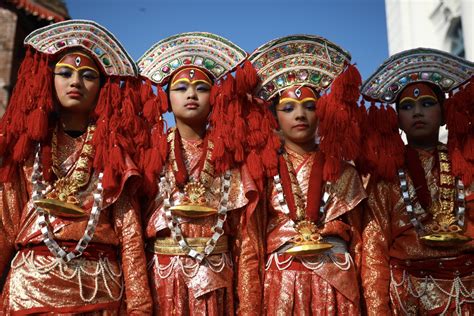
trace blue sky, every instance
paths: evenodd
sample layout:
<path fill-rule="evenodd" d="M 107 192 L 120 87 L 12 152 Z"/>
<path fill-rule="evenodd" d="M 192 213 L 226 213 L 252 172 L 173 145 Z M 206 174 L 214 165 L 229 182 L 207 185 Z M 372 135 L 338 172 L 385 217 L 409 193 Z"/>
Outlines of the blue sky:
<path fill-rule="evenodd" d="M 264 43 L 275 38 L 291 34 L 313 34 L 325 37 L 352 53 L 352 62 L 356 62 L 364 80 L 388 57 L 387 33 L 386 29 L 384 0 L 232 0 L 70 0 L 66 0 L 71 18 L 93 20 L 106 27 L 117 37 L 135 60 L 156 42 L 164 38 L 178 33 L 194 31 L 205 31 L 224 36 L 250 53 Z M 172 115 L 167 113 L 164 118 L 174 126 Z"/>
<path fill-rule="evenodd" d="M 366 78 L 387 58 L 388 51 L 385 18 L 384 0 L 242 0 L 236 1 L 222 0 L 91 0 L 66 0 L 71 17 L 75 19 L 91 19 L 103 25 L 115 34 L 129 52 L 133 58 L 137 59 L 156 42 L 168 36 L 183 32 L 196 31 L 207 31 L 226 37 L 249 52 L 269 40 L 285 35 L 301 33 L 314 34 L 323 36 L 348 50 L 352 55 L 353 62 L 357 63 L 364 79 Z"/>

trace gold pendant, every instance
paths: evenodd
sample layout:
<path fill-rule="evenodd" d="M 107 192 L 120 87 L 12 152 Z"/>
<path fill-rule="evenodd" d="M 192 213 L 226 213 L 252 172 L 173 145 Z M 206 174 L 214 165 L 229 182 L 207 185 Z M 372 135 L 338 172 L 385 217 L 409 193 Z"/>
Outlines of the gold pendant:
<path fill-rule="evenodd" d="M 333 247 L 331 243 L 322 242 L 322 238 L 318 231 L 316 226 L 313 222 L 304 220 L 299 222 L 296 226 L 296 229 L 299 235 L 298 235 L 291 240 L 294 244 L 292 247 L 285 251 L 285 253 L 295 256 L 309 256 L 321 253 Z"/>
<path fill-rule="evenodd" d="M 182 200 L 180 205 L 170 207 L 171 212 L 176 215 L 180 216 L 193 218 L 204 217 L 212 215 L 217 213 L 217 209 L 209 206 L 206 199 L 205 195 L 206 189 L 202 183 L 192 180 L 185 186 L 184 191 L 185 191 L 183 200 Z"/>
<path fill-rule="evenodd" d="M 432 232 L 419 238 L 427 245 L 434 247 L 450 247 L 457 246 L 463 244 L 472 240 L 472 238 L 463 234 L 462 230 L 459 226 L 454 224 L 441 226 L 437 223 L 431 225 L 427 228 Z"/>
<path fill-rule="evenodd" d="M 33 202 L 37 206 L 44 208 L 45 211 L 52 215 L 56 217 L 63 218 L 80 218 L 88 216 L 84 210 L 80 207 L 74 204 L 59 200 L 55 199 L 40 199 Z"/>

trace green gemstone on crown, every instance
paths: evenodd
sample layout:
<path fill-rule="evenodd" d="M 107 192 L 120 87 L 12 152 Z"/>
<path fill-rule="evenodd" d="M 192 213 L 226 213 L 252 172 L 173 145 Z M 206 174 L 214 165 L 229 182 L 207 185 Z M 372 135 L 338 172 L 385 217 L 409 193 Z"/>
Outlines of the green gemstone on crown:
<path fill-rule="evenodd" d="M 432 76 L 432 80 L 436 82 L 440 81 L 442 77 L 439 73 L 433 73 Z"/>
<path fill-rule="evenodd" d="M 207 59 L 204 62 L 204 64 L 205 68 L 210 70 L 214 68 L 215 66 L 215 62 L 213 60 Z"/>
<path fill-rule="evenodd" d="M 316 84 L 317 84 L 321 81 L 322 75 L 319 73 L 313 73 L 310 78 L 310 81 Z"/>

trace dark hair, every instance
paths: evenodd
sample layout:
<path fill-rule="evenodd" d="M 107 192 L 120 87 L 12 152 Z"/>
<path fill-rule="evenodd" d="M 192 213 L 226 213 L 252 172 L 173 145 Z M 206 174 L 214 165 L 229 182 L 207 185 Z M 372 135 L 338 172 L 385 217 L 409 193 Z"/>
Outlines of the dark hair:
<path fill-rule="evenodd" d="M 269 108 L 270 108 L 271 113 L 273 114 L 276 119 L 277 117 L 276 108 L 279 103 L 280 99 L 279 95 L 278 95 L 271 99 L 271 103 Z"/>

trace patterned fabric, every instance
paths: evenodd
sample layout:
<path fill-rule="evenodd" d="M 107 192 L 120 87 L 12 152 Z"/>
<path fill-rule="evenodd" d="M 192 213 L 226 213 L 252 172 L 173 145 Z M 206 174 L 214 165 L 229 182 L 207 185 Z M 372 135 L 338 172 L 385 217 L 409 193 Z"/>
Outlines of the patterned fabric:
<path fill-rule="evenodd" d="M 317 91 L 323 90 L 329 87 L 332 82 L 344 69 L 351 59 L 350 54 L 342 48 L 322 37 L 311 35 L 291 35 L 273 40 L 261 46 L 254 51 L 249 58 L 256 70 L 261 80 L 257 95 L 266 100 L 270 99 L 285 89 L 296 84 L 303 84 L 312 87 Z"/>
<path fill-rule="evenodd" d="M 362 93 L 366 99 L 377 101 L 384 103 L 393 103 L 399 94 L 408 84 L 416 82 L 428 82 L 439 86 L 443 92 L 449 92 L 469 79 L 474 73 L 474 63 L 470 62 L 466 60 L 438 50 L 426 48 L 418 48 L 404 51 L 394 55 L 383 63 L 371 77 L 365 81 L 361 89 Z"/>
<path fill-rule="evenodd" d="M 196 66 L 204 69 L 218 79 L 234 69 L 244 61 L 247 56 L 246 52 L 239 47 L 228 40 L 215 34 L 200 32 L 192 32 L 178 34 L 167 38 L 160 41 L 150 48 L 137 62 L 140 74 L 158 84 L 166 84 L 170 76 L 179 68 L 189 66 Z"/>
<path fill-rule="evenodd" d="M 459 267 L 450 269 L 446 264 L 447 259 L 460 259 L 467 254 L 472 255 L 474 245 L 473 241 L 454 247 L 431 247 L 422 243 L 410 220 L 410 216 L 406 211 L 399 185 L 395 183 L 370 181 L 367 190 L 368 194 L 367 207 L 364 222 L 361 279 L 369 315 L 402 315 L 407 313 L 416 315 L 437 314 L 447 309 L 451 309 L 448 315 L 456 310 L 472 309 L 474 285 L 472 276 L 463 276 Z M 439 193 L 438 183 L 439 175 L 435 162 L 436 159 L 432 153 L 420 150 L 419 154 L 426 176 L 427 184 L 431 196 L 434 200 Z M 473 214 L 473 185 L 466 190 L 466 214 Z M 432 219 L 422 209 L 417 200 L 414 204 L 414 211 L 417 216 L 425 215 L 419 220 L 428 225 Z M 466 216 L 466 236 L 474 237 L 473 216 Z M 410 196 L 414 196 L 415 189 L 412 180 L 408 177 L 408 188 Z M 465 269 L 474 263 L 468 258 L 459 265 Z M 433 268 L 432 262 L 436 262 L 436 274 L 432 272 Z M 440 273 L 448 274 L 454 272 L 451 276 L 439 276 Z M 418 266 L 412 268 L 416 261 Z"/>
<path fill-rule="evenodd" d="M 53 55 L 72 47 L 80 47 L 91 53 L 99 63 L 105 73 L 110 76 L 137 76 L 138 72 L 135 63 L 112 33 L 102 26 L 93 21 L 81 20 L 70 20 L 62 22 L 56 23 L 39 29 L 33 32 L 25 38 L 24 44 L 32 47 L 42 53 Z"/>
<path fill-rule="evenodd" d="M 299 257 L 290 256 L 284 253 L 288 244 L 296 234 L 294 223 L 288 216 L 279 203 L 277 191 L 274 185 L 269 185 L 266 233 L 267 260 L 264 281 L 264 311 L 266 315 L 309 315 L 313 314 L 334 315 L 356 315 L 360 313 L 358 272 L 361 245 L 360 230 L 360 203 L 366 196 L 360 179 L 354 168 L 346 163 L 341 177 L 334 183 L 326 183 L 325 189 L 330 195 L 325 212 L 325 221 L 319 225 L 324 240 L 331 242 L 334 247 L 329 251 L 311 256 Z M 305 197 L 308 189 L 310 171 L 314 158 L 314 154 L 301 155 L 295 152 L 289 151 L 289 158 L 295 169 L 297 180 Z"/>
<path fill-rule="evenodd" d="M 256 208 L 257 199 L 251 196 L 256 189 L 245 167 L 240 170 L 232 170 L 231 184 L 228 205 L 229 210 L 223 229 L 229 240 L 229 252 L 209 256 L 201 263 L 187 256 L 172 256 L 153 253 L 148 253 L 148 273 L 154 305 L 154 315 L 233 315 L 236 308 L 244 314 L 248 311 L 259 310 L 261 301 L 258 253 L 258 240 L 259 233 L 256 222 L 261 214 Z M 171 237 L 164 214 L 163 196 L 159 195 L 147 208 L 144 221 L 146 240 L 151 243 L 156 237 Z M 179 217 L 180 227 L 185 238 L 210 237 L 214 234 L 213 227 L 216 222 L 216 215 L 193 219 L 183 217 Z M 199 162 L 203 149 L 203 142 L 182 139 L 183 153 L 186 167 L 191 177 L 197 177 L 199 169 Z M 206 192 L 207 199 L 212 207 L 217 207 L 220 199 L 221 177 L 216 177 Z M 171 182 L 173 204 L 179 204 L 183 197 L 175 183 L 170 163 L 164 171 Z M 240 301 L 237 307 L 234 300 L 233 289 L 237 291 Z"/>
<path fill-rule="evenodd" d="M 15 173 L 16 177 L 10 182 L 0 184 L 0 250 L 0 272 L 9 271 L 2 294 L 3 312 L 7 315 L 18 313 L 57 313 L 107 311 L 119 311 L 126 297 L 127 314 L 147 314 L 152 306 L 146 274 L 146 266 L 141 225 L 136 201 L 126 183 L 127 179 L 139 175 L 129 157 L 124 157 L 128 169 L 125 173 L 121 187 L 127 187 L 111 195 L 105 195 L 103 209 L 90 245 L 98 244 L 111 249 L 120 257 L 104 255 L 101 251 L 94 251 L 92 247 L 88 247 L 97 258 L 83 256 L 74 260 L 67 264 L 45 252 L 38 251 L 38 246 L 44 246 L 43 237 L 37 223 L 38 215 L 32 204 L 32 187 L 31 178 L 33 162 L 31 158 Z M 51 217 L 51 228 L 55 239 L 63 246 L 68 242 L 75 245 L 82 236 L 87 224 L 87 220 L 72 220 Z M 59 158 L 61 162 L 60 168 L 63 173 L 76 162 L 82 148 L 84 136 L 73 138 L 61 133 L 58 137 Z M 87 214 L 91 212 L 94 189 L 98 180 L 96 171 L 88 184 L 78 193 Z"/>

